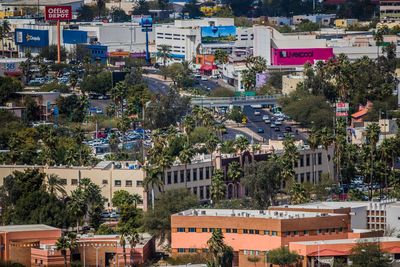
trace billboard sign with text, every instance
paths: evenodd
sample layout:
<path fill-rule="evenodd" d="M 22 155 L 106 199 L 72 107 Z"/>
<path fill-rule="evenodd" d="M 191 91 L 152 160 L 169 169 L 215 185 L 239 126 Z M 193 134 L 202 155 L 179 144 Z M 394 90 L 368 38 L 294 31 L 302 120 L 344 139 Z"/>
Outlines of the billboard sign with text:
<path fill-rule="evenodd" d="M 278 49 L 272 48 L 272 65 L 285 65 L 290 66 L 303 65 L 308 62 L 313 64 L 317 61 L 326 61 L 333 57 L 333 48 L 311 48 L 289 49 Z"/>
<path fill-rule="evenodd" d="M 71 20 L 72 18 L 72 7 L 70 6 L 46 6 L 45 9 L 45 20 L 55 20 L 55 21 L 59 20 L 63 21 L 64 20 Z"/>
<path fill-rule="evenodd" d="M 236 27 L 234 26 L 205 26 L 201 27 L 201 39 L 203 44 L 212 43 L 231 43 L 235 42 L 236 38 Z"/>

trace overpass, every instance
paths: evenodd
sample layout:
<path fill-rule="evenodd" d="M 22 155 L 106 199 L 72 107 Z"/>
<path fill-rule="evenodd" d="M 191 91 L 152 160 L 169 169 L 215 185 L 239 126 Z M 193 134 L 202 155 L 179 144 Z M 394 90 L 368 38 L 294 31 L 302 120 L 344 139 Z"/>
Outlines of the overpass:
<path fill-rule="evenodd" d="M 195 105 L 199 106 L 208 107 L 221 107 L 236 106 L 259 105 L 275 105 L 277 101 L 282 95 L 266 95 L 262 96 L 249 96 L 227 97 L 197 97 L 191 98 L 191 105 L 195 106 Z"/>

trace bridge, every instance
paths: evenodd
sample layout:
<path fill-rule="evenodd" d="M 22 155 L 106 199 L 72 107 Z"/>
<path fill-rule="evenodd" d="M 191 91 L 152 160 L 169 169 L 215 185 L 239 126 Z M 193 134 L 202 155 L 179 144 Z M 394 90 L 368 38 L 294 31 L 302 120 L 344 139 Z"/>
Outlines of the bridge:
<path fill-rule="evenodd" d="M 277 101 L 282 95 L 265 95 L 263 96 L 249 96 L 227 97 L 197 97 L 191 98 L 191 105 L 195 106 L 195 105 L 199 106 L 208 107 L 220 107 L 237 106 L 260 105 L 275 105 Z"/>

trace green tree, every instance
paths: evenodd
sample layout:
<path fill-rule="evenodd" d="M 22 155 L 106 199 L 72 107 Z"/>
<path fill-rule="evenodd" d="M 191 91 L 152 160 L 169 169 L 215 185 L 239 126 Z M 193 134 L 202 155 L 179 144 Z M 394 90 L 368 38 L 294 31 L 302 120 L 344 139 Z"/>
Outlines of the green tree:
<path fill-rule="evenodd" d="M 194 157 L 195 153 L 194 149 L 190 147 L 191 146 L 187 143 L 185 143 L 182 148 L 182 149 L 179 153 L 178 158 L 181 163 L 184 164 L 185 170 L 185 186 L 187 189 L 187 175 L 188 177 L 187 169 L 187 165 L 191 163 L 192 158 Z"/>
<path fill-rule="evenodd" d="M 322 128 L 319 134 L 320 138 L 320 142 L 321 144 L 324 148 L 325 149 L 326 161 L 329 162 L 330 160 L 328 150 L 329 152 L 329 148 L 332 144 L 334 140 L 334 137 L 330 129 L 329 129 L 325 127 L 323 128 Z M 330 177 L 331 175 L 330 170 L 328 167 L 328 173 Z"/>
<path fill-rule="evenodd" d="M 143 0 L 138 0 L 137 4 L 132 12 L 133 15 L 149 15 L 149 5 L 147 1 Z"/>
<path fill-rule="evenodd" d="M 190 1 L 186 3 L 182 11 L 182 13 L 187 13 L 189 14 L 189 18 L 197 18 L 201 17 L 202 13 L 201 14 L 200 8 L 197 2 L 197 0 L 190 0 Z"/>
<path fill-rule="evenodd" d="M 239 160 L 241 167 L 243 164 L 243 153 L 248 150 L 249 146 L 249 142 L 247 138 L 242 136 L 236 139 L 235 138 L 234 146 L 236 150 L 236 151 L 239 155 Z"/>
<path fill-rule="evenodd" d="M 157 55 L 156 53 L 157 58 L 161 58 L 163 63 L 163 67 L 166 67 L 166 63 L 167 61 L 171 56 L 171 46 L 165 45 L 160 45 L 157 50 Z M 166 78 L 167 77 L 164 77 L 164 81 Z"/>
<path fill-rule="evenodd" d="M 214 54 L 215 60 L 217 63 L 222 64 L 222 65 L 227 63 L 229 58 L 228 55 L 227 51 L 226 50 L 218 49 L 216 50 L 215 50 Z"/>
<path fill-rule="evenodd" d="M 14 93 L 22 90 L 22 86 L 20 82 L 16 79 L 8 77 L 0 77 L 0 104 L 3 104 L 11 98 Z"/>
<path fill-rule="evenodd" d="M 88 5 L 83 5 L 77 10 L 78 16 L 77 14 L 77 19 L 80 21 L 93 21 L 93 20 L 95 16 L 95 12 L 94 8 Z"/>
<path fill-rule="evenodd" d="M 5 57 L 4 53 L 5 51 L 4 40 L 6 40 L 9 36 L 10 30 L 11 32 L 11 27 L 9 21 L 7 19 L 3 19 L 0 25 L 0 37 L 2 41 L 2 57 Z"/>
<path fill-rule="evenodd" d="M 128 192 L 125 190 L 119 190 L 114 192 L 111 203 L 112 202 L 113 207 L 116 207 L 120 209 L 123 205 L 133 205 L 135 201 L 134 200 L 133 195 Z"/>
<path fill-rule="evenodd" d="M 282 177 L 287 184 L 291 185 L 294 181 L 295 183 L 295 170 L 294 172 L 295 165 L 300 155 L 294 139 L 290 137 L 287 137 L 283 142 L 284 149 L 284 153 L 281 157 L 281 159 L 283 167 Z"/>
<path fill-rule="evenodd" d="M 371 200 L 372 198 L 372 193 L 373 189 L 372 187 L 373 183 L 374 169 L 374 163 L 376 158 L 377 144 L 379 140 L 380 130 L 380 126 L 376 123 L 372 123 L 367 126 L 366 131 L 366 143 L 368 144 L 371 164 L 370 165 L 370 178 L 369 182 L 370 192 L 369 196 Z"/>
<path fill-rule="evenodd" d="M 159 192 L 163 192 L 164 183 L 162 179 L 160 179 L 161 170 L 157 167 L 148 166 L 145 170 L 146 174 L 143 184 L 145 192 L 149 193 L 151 189 L 152 210 L 153 209 L 154 210 L 155 205 L 154 201 L 155 195 L 154 188 L 158 188 Z"/>
<path fill-rule="evenodd" d="M 226 188 L 224 181 L 224 175 L 222 171 L 223 170 L 216 170 L 211 178 L 211 186 L 210 188 L 211 198 L 214 204 L 225 198 L 225 194 Z"/>
<path fill-rule="evenodd" d="M 391 266 L 390 261 L 381 249 L 380 244 L 372 242 L 371 243 L 359 242 L 351 251 L 351 255 L 349 255 L 349 259 L 352 261 L 352 265 L 356 267 L 365 267 L 363 266 L 372 267 L 382 267 Z"/>
<path fill-rule="evenodd" d="M 208 266 L 218 266 L 225 267 L 232 266 L 233 255 L 233 251 L 232 247 L 229 246 L 224 243 L 224 237 L 222 232 L 221 229 L 214 229 L 211 237 L 207 242 L 207 244 L 209 251 L 213 258 L 213 262 L 212 263 L 208 263 Z"/>
<path fill-rule="evenodd" d="M 300 257 L 297 253 L 293 252 L 290 251 L 289 248 L 285 247 L 282 247 L 268 251 L 268 262 L 282 267 L 294 264 L 295 263 L 300 259 Z"/>
<path fill-rule="evenodd" d="M 65 188 L 65 185 L 63 181 L 58 175 L 54 174 L 48 174 L 47 177 L 47 191 L 48 191 L 50 195 L 55 196 L 60 195 L 63 197 L 67 195 Z"/>
<path fill-rule="evenodd" d="M 308 196 L 306 191 L 302 184 L 295 182 L 291 187 L 289 190 L 290 200 L 293 205 L 301 204 L 305 203 L 309 201 L 309 196 Z"/>
<path fill-rule="evenodd" d="M 160 239 L 160 243 L 163 243 L 166 239 L 169 243 L 171 241 L 171 237 L 170 233 L 171 229 L 171 215 L 184 210 L 191 208 L 195 208 L 198 204 L 198 200 L 196 196 L 190 192 L 185 188 L 179 189 L 173 189 L 167 191 L 159 196 L 161 197 L 156 200 L 156 204 L 154 210 L 150 210 L 145 213 L 143 223 L 144 229 L 155 236 L 155 237 Z"/>
<path fill-rule="evenodd" d="M 70 246 L 71 244 L 69 238 L 65 236 L 62 236 L 57 240 L 56 245 L 56 249 L 61 252 L 62 255 L 64 260 L 64 267 L 67 267 L 67 252 L 69 248 L 70 250 Z"/>
<path fill-rule="evenodd" d="M 242 71 L 242 81 L 244 85 L 245 90 L 248 91 L 254 90 L 256 85 L 256 74 L 259 73 L 266 71 L 267 67 L 267 63 L 265 59 L 261 57 L 257 56 L 256 57 L 252 56 L 251 56 L 246 59 L 246 70 Z"/>
<path fill-rule="evenodd" d="M 239 189 L 240 179 L 241 179 L 243 175 L 243 171 L 241 167 L 239 162 L 235 161 L 232 161 L 234 162 L 229 163 L 228 167 L 227 178 L 234 183 L 235 183 L 236 189 L 235 195 L 234 197 L 238 198 L 239 196 L 239 192 L 238 187 Z"/>
<path fill-rule="evenodd" d="M 57 61 L 58 58 L 57 45 L 48 45 L 50 46 L 43 47 L 40 53 L 40 57 L 43 58 L 54 61 Z M 61 47 L 61 61 L 65 61 L 67 57 L 67 53 L 64 47 Z"/>

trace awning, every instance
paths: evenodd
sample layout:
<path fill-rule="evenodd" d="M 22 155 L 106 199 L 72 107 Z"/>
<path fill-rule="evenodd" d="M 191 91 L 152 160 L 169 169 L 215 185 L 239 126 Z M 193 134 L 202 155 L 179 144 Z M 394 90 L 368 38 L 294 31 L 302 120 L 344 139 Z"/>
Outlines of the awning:
<path fill-rule="evenodd" d="M 400 254 L 400 247 L 393 247 L 385 249 L 385 251 L 386 251 L 392 254 Z"/>
<path fill-rule="evenodd" d="M 203 71 L 211 71 L 218 68 L 217 67 L 216 65 L 209 65 L 203 64 L 202 66 L 201 64 L 200 70 Z"/>
<path fill-rule="evenodd" d="M 316 257 L 321 256 L 319 257 L 332 256 L 346 256 L 351 254 L 351 252 L 349 251 L 343 251 L 328 249 L 321 249 L 323 250 L 313 252 L 307 255 L 307 256 Z"/>
<path fill-rule="evenodd" d="M 367 114 L 368 113 L 368 109 L 363 109 L 351 115 L 351 117 L 356 118 L 362 117 L 363 116 Z"/>

